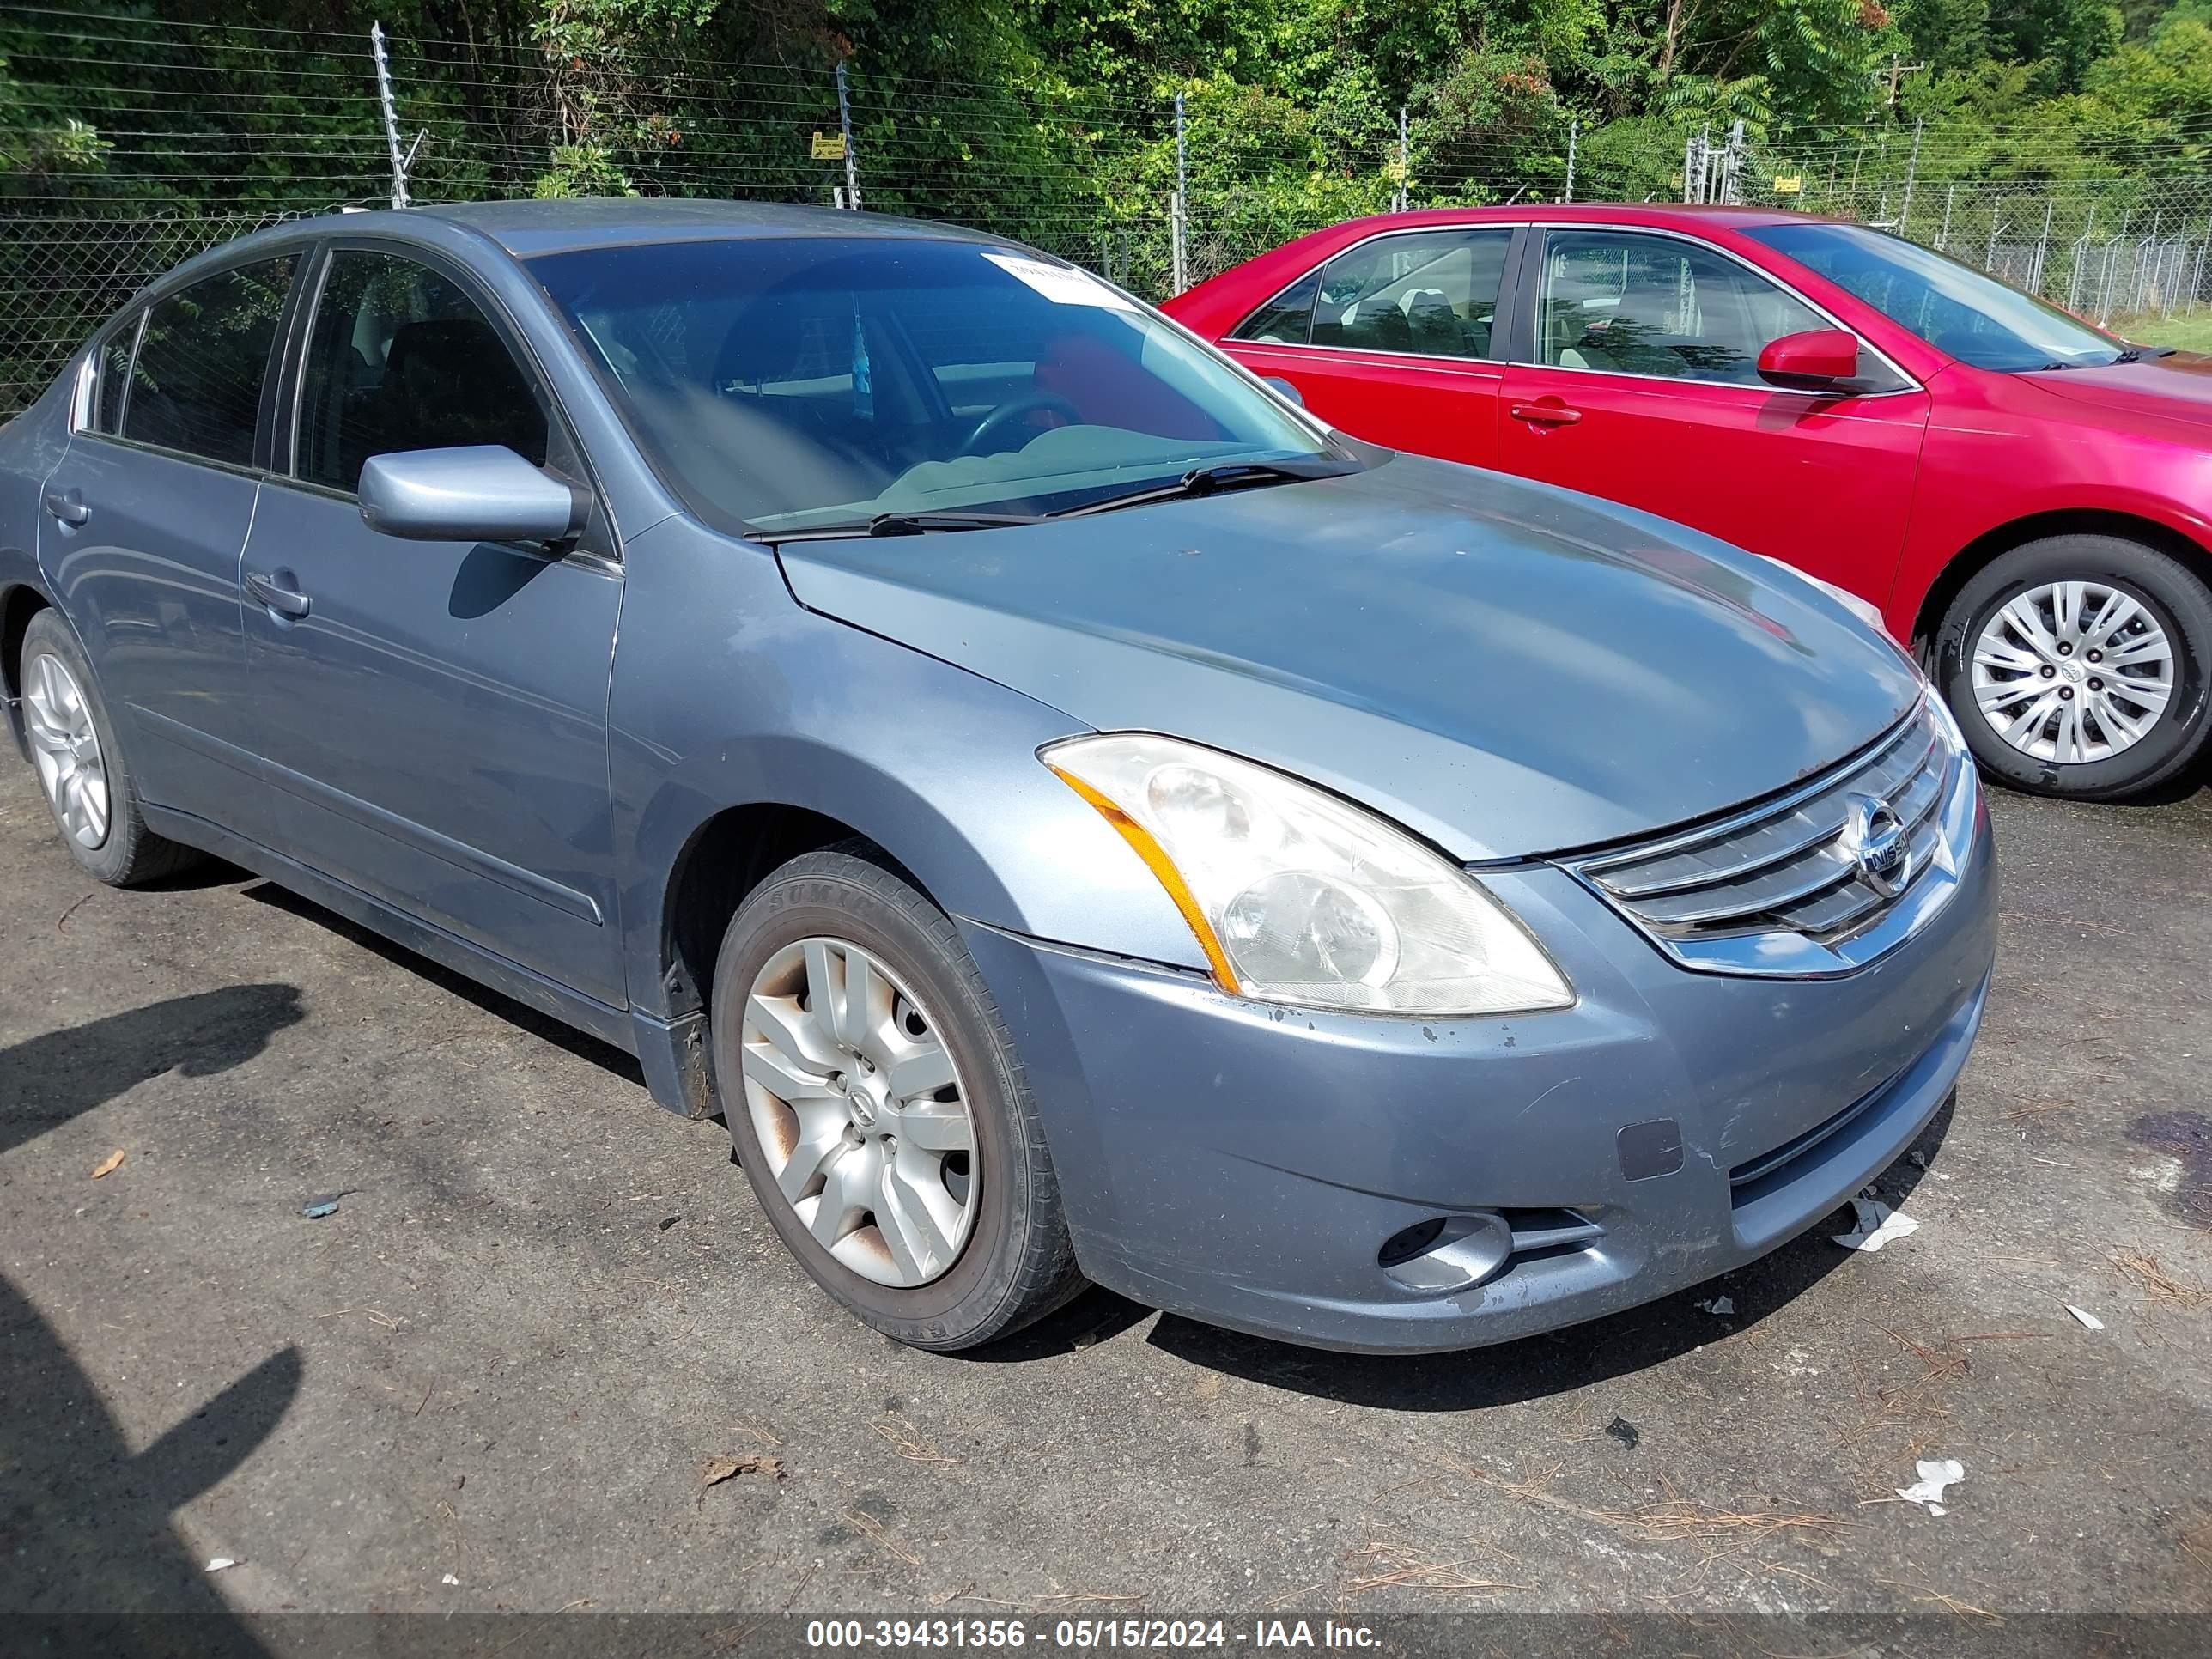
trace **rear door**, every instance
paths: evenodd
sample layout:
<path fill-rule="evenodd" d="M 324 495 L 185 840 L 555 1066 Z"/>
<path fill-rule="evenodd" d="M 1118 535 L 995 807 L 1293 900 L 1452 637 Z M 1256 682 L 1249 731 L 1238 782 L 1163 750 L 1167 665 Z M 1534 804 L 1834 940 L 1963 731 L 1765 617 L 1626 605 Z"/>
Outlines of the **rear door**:
<path fill-rule="evenodd" d="M 1776 388 L 1759 377 L 1755 362 L 1765 344 L 1784 335 L 1838 325 L 1764 274 L 1717 248 L 1679 234 L 1642 228 L 1575 227 L 1533 233 L 1504 388 L 1498 461 L 1505 470 L 1641 507 L 1790 563 L 1880 603 L 1886 598 L 1899 557 L 1929 404 L 1925 392 L 1863 340 L 1859 379 L 1849 396 Z"/>
<path fill-rule="evenodd" d="M 615 545 L 599 514 L 574 547 L 406 541 L 368 528 L 355 495 L 362 465 L 371 454 L 495 443 L 581 480 L 584 467 L 512 325 L 458 268 L 365 243 L 331 252 L 306 328 L 295 410 L 284 423 L 245 554 L 246 659 L 259 696 L 255 742 L 266 763 L 285 851 L 399 909 L 611 1006 L 625 1002 L 614 937 L 615 895 L 607 769 L 606 700 L 623 582 Z"/>
<path fill-rule="evenodd" d="M 1475 465 L 1497 463 L 1497 409 L 1503 368 L 1497 319 L 1516 231 L 1510 227 L 1486 226 L 1387 232 L 1344 249 L 1259 309 L 1221 343 L 1255 373 L 1291 381 L 1312 412 L 1347 433 L 1377 443 Z"/>
<path fill-rule="evenodd" d="M 197 280 L 115 325 L 100 344 L 101 364 L 93 410 L 46 486 L 40 526 L 40 562 L 81 635 L 145 800 L 222 825 L 256 842 L 267 839 L 267 801 L 249 739 L 253 690 L 244 657 L 238 564 L 254 513 L 273 404 L 270 363 L 301 256 L 288 253 L 241 264 Z"/>

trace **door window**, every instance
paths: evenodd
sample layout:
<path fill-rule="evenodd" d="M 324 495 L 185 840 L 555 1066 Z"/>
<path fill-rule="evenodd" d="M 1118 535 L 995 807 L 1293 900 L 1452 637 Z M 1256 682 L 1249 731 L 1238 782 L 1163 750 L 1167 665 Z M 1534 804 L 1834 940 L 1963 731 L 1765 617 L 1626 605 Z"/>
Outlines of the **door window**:
<path fill-rule="evenodd" d="M 1319 270 L 1311 271 L 1254 313 L 1232 331 L 1231 338 L 1251 343 L 1304 345 L 1309 342 L 1320 276 Z"/>
<path fill-rule="evenodd" d="M 334 254 L 318 306 L 301 380 L 294 465 L 298 478 L 351 493 L 366 459 L 378 454 L 471 445 L 504 445 L 538 466 L 547 459 L 548 422 L 544 408 L 506 343 L 479 307 L 457 284 L 416 261 L 368 251 L 343 250 Z"/>
<path fill-rule="evenodd" d="M 1786 335 L 1833 326 L 1800 301 L 1747 268 L 1717 252 L 1674 238 L 1607 230 L 1547 233 L 1539 296 L 1539 361 L 1544 364 L 1629 374 L 1765 386 L 1756 370 L 1757 357 L 1767 343 Z"/>
<path fill-rule="evenodd" d="M 91 430 L 111 436 L 118 434 L 132 358 L 144 313 L 139 312 L 117 328 L 100 349 Z"/>
<path fill-rule="evenodd" d="M 152 306 L 131 371 L 123 427 L 125 437 L 232 465 L 252 465 L 262 387 L 295 262 L 289 255 L 225 270 L 191 284 Z"/>
<path fill-rule="evenodd" d="M 1512 233 L 1509 228 L 1413 233 L 1378 237 L 1340 253 L 1322 268 L 1314 307 L 1310 343 L 1365 350 L 1460 358 L 1488 357 L 1498 297 Z"/>

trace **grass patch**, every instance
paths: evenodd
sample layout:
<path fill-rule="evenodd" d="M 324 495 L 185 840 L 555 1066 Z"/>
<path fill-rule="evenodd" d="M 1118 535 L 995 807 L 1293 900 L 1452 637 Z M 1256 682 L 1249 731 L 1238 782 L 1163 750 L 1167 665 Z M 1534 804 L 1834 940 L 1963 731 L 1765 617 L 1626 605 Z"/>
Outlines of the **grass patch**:
<path fill-rule="evenodd" d="M 2201 312 L 2196 314 L 2166 318 L 2154 313 L 2135 315 L 2115 313 L 2107 326 L 2110 331 L 2127 339 L 2148 344 L 2172 347 L 2182 350 L 2212 354 L 2212 312 Z"/>

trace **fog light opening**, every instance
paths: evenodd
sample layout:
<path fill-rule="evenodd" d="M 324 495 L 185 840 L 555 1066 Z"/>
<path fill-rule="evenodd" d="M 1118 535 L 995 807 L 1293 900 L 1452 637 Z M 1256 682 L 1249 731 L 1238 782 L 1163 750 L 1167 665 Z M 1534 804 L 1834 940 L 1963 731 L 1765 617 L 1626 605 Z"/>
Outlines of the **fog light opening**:
<path fill-rule="evenodd" d="M 1388 1278 L 1403 1287 L 1431 1294 L 1449 1293 L 1474 1288 L 1499 1272 L 1511 1257 L 1514 1240 L 1511 1227 L 1504 1216 L 1492 1212 L 1477 1212 L 1455 1216 L 1431 1218 L 1390 1236 L 1378 1250 L 1377 1263 Z"/>
<path fill-rule="evenodd" d="M 1443 1217 L 1436 1217 L 1404 1229 L 1385 1241 L 1377 1255 L 1378 1264 L 1387 1270 L 1425 1252 L 1440 1238 L 1446 1224 Z"/>

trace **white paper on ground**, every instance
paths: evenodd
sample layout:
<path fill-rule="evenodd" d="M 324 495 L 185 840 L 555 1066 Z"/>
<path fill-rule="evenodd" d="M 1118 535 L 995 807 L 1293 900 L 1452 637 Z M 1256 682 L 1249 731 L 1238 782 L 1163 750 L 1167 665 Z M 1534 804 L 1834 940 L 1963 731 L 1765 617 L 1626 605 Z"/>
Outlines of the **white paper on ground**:
<path fill-rule="evenodd" d="M 1919 1222 L 1879 1202 L 1856 1198 L 1853 1201 L 1857 1224 L 1850 1233 L 1831 1236 L 1834 1243 L 1844 1248 L 1872 1253 L 1881 1249 L 1887 1244 L 1917 1231 Z"/>
<path fill-rule="evenodd" d="M 983 257 L 1054 303 L 1134 311 L 1134 304 L 1114 289 L 1082 270 L 1058 266 L 1038 259 L 995 252 L 987 252 Z"/>
<path fill-rule="evenodd" d="M 1723 1296 L 1700 1302 L 1694 1304 L 1701 1310 L 1717 1316 L 1726 1316 L 1735 1314 L 1735 1306 L 1731 1297 Z"/>
<path fill-rule="evenodd" d="M 2085 1328 L 2092 1331 L 2102 1331 L 2105 1328 L 2104 1323 L 2099 1317 L 2074 1304 L 2065 1304 L 2066 1310 Z"/>
<path fill-rule="evenodd" d="M 1920 1479 L 1911 1487 L 1895 1489 L 1899 1498 L 1923 1506 L 1931 1516 L 1941 1516 L 1948 1512 L 1942 1502 L 1946 1486 L 1962 1482 L 1966 1473 L 1962 1463 L 1954 1459 L 1930 1460 L 1917 1460 L 1916 1466 Z"/>
<path fill-rule="evenodd" d="M 210 1573 L 222 1571 L 234 1566 L 237 1564 L 233 1558 L 216 1557 L 208 1560 L 204 1571 Z"/>

